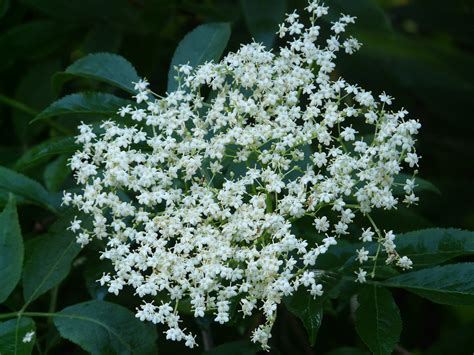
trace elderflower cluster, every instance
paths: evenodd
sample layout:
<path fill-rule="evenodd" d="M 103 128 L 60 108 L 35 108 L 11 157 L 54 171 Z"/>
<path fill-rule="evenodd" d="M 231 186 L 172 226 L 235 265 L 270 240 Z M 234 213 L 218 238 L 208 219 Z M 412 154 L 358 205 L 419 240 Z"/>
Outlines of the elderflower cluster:
<path fill-rule="evenodd" d="M 118 113 L 124 122 L 108 120 L 98 128 L 82 124 L 76 141 L 83 146 L 72 158 L 70 164 L 82 189 L 80 193 L 65 193 L 63 201 L 92 217 L 91 228 L 77 218 L 70 226 L 83 246 L 95 238 L 103 240 L 105 245 L 101 257 L 111 261 L 114 271 L 98 280 L 116 295 L 126 286 L 131 286 L 143 302 L 136 315 L 141 320 L 166 325 L 166 339 L 185 342 L 190 348 L 196 345 L 195 336 L 181 327 L 179 302 L 189 301 L 195 317 L 212 316 L 216 323 L 229 323 L 234 307 L 245 317 L 262 311 L 265 321 L 253 331 L 252 340 L 267 350 L 278 303 L 301 287 L 317 298 L 323 294 L 322 271 L 317 269 L 319 256 L 325 253 L 342 238 L 353 233 L 353 219 L 359 214 L 368 218 L 372 226 L 361 231 L 361 242 L 379 242 L 376 257 L 364 248 L 358 249 L 356 257 L 361 264 L 385 254 L 387 263 L 410 269 L 412 261 L 397 254 L 393 231 L 381 232 L 369 216 L 373 209 L 393 209 L 400 202 L 393 192 L 395 178 L 404 167 L 415 168 L 419 162 L 414 146 L 420 123 L 406 118 L 407 112 L 390 110 L 393 99 L 384 93 L 377 97 L 369 91 L 334 76 L 336 54 L 341 51 L 351 54 L 361 46 L 355 38 L 342 38 L 345 28 L 356 19 L 343 14 L 331 27 L 332 35 L 324 42 L 320 37 L 318 18 L 327 14 L 328 8 L 312 0 L 308 7 L 310 26 L 305 27 L 296 13 L 289 14 L 279 29 L 280 38 L 287 37 L 286 45 L 274 53 L 258 43 L 245 44 L 235 53 L 230 53 L 217 63 L 206 63 L 196 68 L 185 65 L 178 67 L 179 88 L 163 97 L 153 94 L 145 80 L 136 83 L 136 105 L 123 107 Z M 294 223 L 303 217 L 313 221 L 314 233 L 323 235 L 316 245 L 295 234 Z M 406 204 L 416 203 L 414 179 L 408 179 L 403 186 Z M 367 271 L 362 268 L 356 273 L 358 282 L 366 282 Z M 156 301 L 158 294 L 166 294 L 165 301 Z"/>

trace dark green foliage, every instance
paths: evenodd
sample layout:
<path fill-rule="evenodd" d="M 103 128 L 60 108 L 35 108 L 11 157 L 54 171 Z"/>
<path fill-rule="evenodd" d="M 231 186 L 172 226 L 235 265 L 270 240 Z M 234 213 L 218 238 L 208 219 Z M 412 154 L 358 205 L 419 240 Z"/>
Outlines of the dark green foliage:
<path fill-rule="evenodd" d="M 32 122 L 56 116 L 75 114 L 96 115 L 103 115 L 108 116 L 116 114 L 117 110 L 121 107 L 131 104 L 131 101 L 119 98 L 111 94 L 96 92 L 87 92 L 68 95 L 54 102 L 37 116 L 35 118 Z"/>
<path fill-rule="evenodd" d="M 390 292 L 383 288 L 375 286 L 367 286 L 356 296 L 359 303 L 356 313 L 356 329 L 359 335 L 373 353 L 377 355 L 387 355 L 391 354 L 399 339 L 402 328 L 402 323 L 398 307 L 396 305 Z"/>
<path fill-rule="evenodd" d="M 309 341 L 312 346 L 316 343 L 316 337 L 323 319 L 323 306 L 324 298 L 316 298 L 310 295 L 307 291 L 300 289 L 293 296 L 289 297 L 285 304 L 289 311 L 296 315 L 303 323 L 308 334 Z"/>
<path fill-rule="evenodd" d="M 75 143 L 75 139 L 72 137 L 63 137 L 59 138 L 52 138 L 41 143 L 26 151 L 16 162 L 14 167 L 18 171 L 26 170 L 32 168 L 37 165 L 49 160 L 51 157 L 67 153 L 72 153 L 80 146 Z"/>
<path fill-rule="evenodd" d="M 27 200 L 45 207 L 52 211 L 56 211 L 57 203 L 57 198 L 49 194 L 43 186 L 34 180 L 26 176 L 9 169 L 0 166 L 0 189 L 12 192 L 13 193 L 26 199 Z"/>
<path fill-rule="evenodd" d="M 90 301 L 68 307 L 59 312 L 54 319 L 54 323 L 62 337 L 63 337 L 77 344 L 87 351 L 92 354 L 112 354 L 116 353 L 125 354 L 156 354 L 156 332 L 153 326 L 139 321 L 130 310 L 116 304 L 102 301 Z"/>
<path fill-rule="evenodd" d="M 4 302 L 13 290 L 20 279 L 23 264 L 24 248 L 14 197 L 10 194 L 9 200 L 6 206 L 0 215 L 0 278 L 1 282 L 0 293 L 0 302 Z"/>
<path fill-rule="evenodd" d="M 137 82 L 139 78 L 134 67 L 126 60 L 120 56 L 108 53 L 94 53 L 82 58 L 66 68 L 64 72 L 55 74 L 53 81 L 55 88 L 58 89 L 67 81 L 77 77 L 90 79 L 104 82 L 122 89 L 131 93 L 136 92 L 133 88 L 133 82 Z M 60 102 L 64 105 L 71 104 L 70 100 L 79 98 L 74 96 L 67 99 L 61 99 L 66 101 Z M 112 107 L 116 106 L 116 102 L 108 98 L 108 102 Z M 46 117 L 52 114 L 47 111 L 40 115 Z M 75 101 L 71 103 L 78 104 Z M 102 111 L 105 108 L 101 106 Z M 57 101 L 56 105 L 60 105 Z M 93 110 L 98 110 L 92 107 Z"/>
<path fill-rule="evenodd" d="M 22 318 L 9 320 L 3 323 L 0 323 L 0 351 L 2 354 L 6 354 L 27 355 L 32 353 L 35 341 L 35 335 L 30 342 L 23 342 L 23 338 L 28 332 L 35 331 L 35 323 L 31 318 L 27 317 L 20 317 Z"/>
<path fill-rule="evenodd" d="M 175 66 L 185 64 L 196 67 L 206 62 L 219 60 L 227 45 L 230 35 L 230 23 L 210 23 L 201 25 L 186 35 L 179 44 L 172 58 L 168 75 L 168 86 L 167 91 L 172 92 L 178 88 L 178 83 L 175 77 L 178 74 L 175 69 Z"/>
<path fill-rule="evenodd" d="M 435 302 L 443 304 L 460 305 L 474 305 L 474 263 L 460 263 L 433 267 L 407 273 L 391 278 L 383 282 L 385 286 L 402 288 Z"/>
<path fill-rule="evenodd" d="M 430 265 L 439 264 L 462 255 L 470 255 L 474 254 L 474 232 L 450 228 L 446 229 L 436 228 L 431 228 L 407 233 L 397 236 L 397 248 L 400 253 L 409 257 L 415 264 L 417 268 L 429 266 Z"/>
<path fill-rule="evenodd" d="M 265 0 L 259 1 L 245 0 L 241 0 L 244 18 L 251 34 L 255 41 L 259 43 L 262 43 L 269 48 L 272 48 L 275 41 L 278 26 L 283 20 L 287 5 L 285 0 Z"/>
<path fill-rule="evenodd" d="M 30 303 L 42 294 L 60 283 L 69 273 L 73 259 L 77 256 L 81 248 L 76 242 L 73 232 L 64 229 L 53 234 L 48 234 L 39 236 L 31 240 L 26 244 L 25 263 L 23 275 L 23 292 L 25 301 Z"/>

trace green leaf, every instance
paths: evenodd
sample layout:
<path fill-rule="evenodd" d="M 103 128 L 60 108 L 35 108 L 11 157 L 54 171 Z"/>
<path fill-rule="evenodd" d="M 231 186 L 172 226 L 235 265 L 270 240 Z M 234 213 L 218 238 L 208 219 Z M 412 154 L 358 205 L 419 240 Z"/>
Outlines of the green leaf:
<path fill-rule="evenodd" d="M 6 190 L 18 195 L 32 202 L 43 206 L 56 213 L 58 202 L 55 196 L 49 195 L 48 191 L 39 183 L 25 176 L 7 168 L 0 166 L 0 189 Z"/>
<path fill-rule="evenodd" d="M 0 0 L 0 17 L 3 17 L 6 13 L 8 10 L 10 3 L 10 1 L 8 0 Z"/>
<path fill-rule="evenodd" d="M 106 285 L 101 286 L 97 280 L 102 277 L 103 273 L 110 273 L 114 271 L 111 263 L 105 260 L 100 260 L 92 260 L 86 263 L 84 267 L 83 275 L 86 289 L 91 297 L 91 299 L 99 300 L 103 300 L 109 295 L 108 290 L 108 286 Z"/>
<path fill-rule="evenodd" d="M 424 191 L 428 191 L 436 193 L 441 195 L 441 192 L 435 185 L 430 182 L 419 177 L 415 177 L 415 185 L 414 192 L 417 193 Z M 401 173 L 394 177 L 394 183 L 399 184 L 394 186 L 393 190 L 393 194 L 397 196 L 404 195 L 405 191 L 403 190 L 403 186 L 407 179 L 412 179 L 411 175 Z"/>
<path fill-rule="evenodd" d="M 409 257 L 413 262 L 413 268 L 423 268 L 435 264 L 440 264 L 454 258 L 461 256 L 474 254 L 474 232 L 451 228 L 429 228 L 409 232 L 401 234 L 397 234 L 394 241 L 397 246 L 397 250 L 400 255 Z M 363 245 L 369 251 L 370 255 L 374 255 L 379 244 L 374 243 L 355 243 L 347 247 L 336 245 L 330 256 L 325 254 L 321 256 L 322 260 L 330 260 L 335 259 L 335 253 L 346 248 L 344 253 L 336 260 L 345 260 L 344 267 L 348 269 L 360 267 L 356 257 L 356 249 L 360 249 Z M 326 264 L 319 264 L 319 258 L 317 264 L 321 268 L 327 268 Z M 388 267 L 381 264 L 376 270 Z M 340 262 L 334 266 L 340 266 Z M 330 263 L 329 267 L 334 267 Z M 379 271 L 376 273 L 380 276 Z"/>
<path fill-rule="evenodd" d="M 53 156 L 62 154 L 67 153 L 72 153 L 78 149 L 79 145 L 75 143 L 75 137 L 68 137 L 64 138 L 62 137 L 60 138 L 53 138 L 49 140 L 43 142 L 26 151 L 18 160 L 14 166 L 16 170 L 20 171 L 28 169 L 33 167 L 47 160 Z"/>
<path fill-rule="evenodd" d="M 60 24 L 49 21 L 37 20 L 39 21 L 29 21 L 20 25 L 10 28 L 0 36 L 0 52 L 3 56 L 0 56 L 0 71 L 20 60 L 37 61 L 39 57 L 43 57 L 63 47 L 68 39 L 70 42 L 71 28 L 68 24 Z"/>
<path fill-rule="evenodd" d="M 431 264 L 440 264 L 446 261 L 459 256 L 464 255 L 474 254 L 474 232 L 451 228 L 444 229 L 440 228 L 430 228 L 401 234 L 396 236 L 395 242 L 397 246 L 397 250 L 401 255 L 408 256 L 413 262 L 415 267 L 425 267 Z"/>
<path fill-rule="evenodd" d="M 70 0 L 66 1 L 60 0 L 20 0 L 23 4 L 27 5 L 44 14 L 49 18 L 54 18 L 60 21 L 80 25 L 86 28 L 93 24 L 102 23 L 106 24 L 118 29 L 136 33 L 142 32 L 144 26 L 142 16 L 143 8 L 127 0 Z"/>
<path fill-rule="evenodd" d="M 30 146 L 32 142 L 38 142 L 38 136 L 45 130 L 45 125 L 41 124 L 33 126 L 29 125 L 30 120 L 57 98 L 53 90 L 50 79 L 61 67 L 59 59 L 49 59 L 45 61 L 38 61 L 31 65 L 28 65 L 28 69 L 18 78 L 18 84 L 15 90 L 14 98 L 18 104 L 12 112 L 11 118 L 15 132 L 20 140 L 22 146 Z"/>
<path fill-rule="evenodd" d="M 403 274 L 384 281 L 383 284 L 389 287 L 403 288 L 420 296 L 437 303 L 455 305 L 474 305 L 474 263 L 461 263 L 434 267 Z"/>
<path fill-rule="evenodd" d="M 261 350 L 258 345 L 249 341 L 236 341 L 234 342 L 225 343 L 215 347 L 208 351 L 204 352 L 205 355 L 252 355 L 256 354 Z"/>
<path fill-rule="evenodd" d="M 50 191 L 58 191 L 61 187 L 68 176 L 72 173 L 71 169 L 68 164 L 69 156 L 68 154 L 63 154 L 48 164 L 45 168 L 43 174 L 43 178 L 46 188 Z"/>
<path fill-rule="evenodd" d="M 324 299 L 320 297 L 315 298 L 305 289 L 300 289 L 289 297 L 285 299 L 285 304 L 289 311 L 301 319 L 307 331 L 310 344 L 313 346 L 316 341 L 316 337 L 322 322 L 323 314 L 323 303 Z"/>
<path fill-rule="evenodd" d="M 31 354 L 35 343 L 36 334 L 33 336 L 30 342 L 23 342 L 24 336 L 28 333 L 35 330 L 35 322 L 30 318 L 26 317 L 22 317 L 19 319 L 12 319 L 3 323 L 0 323 L 0 354 L 5 354 L 26 355 Z"/>
<path fill-rule="evenodd" d="M 255 41 L 264 44 L 267 48 L 271 48 L 273 46 L 278 29 L 278 25 L 283 21 L 286 8 L 286 0 L 262 0 L 258 1 L 250 0 L 241 0 L 244 17 L 248 28 Z"/>
<path fill-rule="evenodd" d="M 8 190 L 0 189 L 0 207 L 3 208 L 8 204 L 10 193 Z M 15 196 L 16 203 L 17 207 L 18 205 L 27 204 L 28 202 L 23 197 L 19 196 Z"/>
<path fill-rule="evenodd" d="M 53 86 L 58 90 L 67 81 L 73 78 L 78 77 L 104 82 L 132 93 L 136 93 L 133 87 L 134 86 L 132 82 L 136 82 L 140 79 L 134 67 L 123 57 L 115 54 L 107 53 L 90 54 L 78 60 L 68 67 L 64 72 L 58 73 L 53 77 Z"/>
<path fill-rule="evenodd" d="M 386 289 L 375 286 L 366 286 L 358 295 L 359 306 L 356 312 L 356 330 L 359 335 L 373 353 L 377 355 L 391 354 L 399 339 L 402 328 L 402 323 L 399 310 L 390 292 Z"/>
<path fill-rule="evenodd" d="M 70 306 L 64 309 L 55 316 L 54 323 L 62 337 L 67 339 L 77 344 L 86 351 L 93 354 L 157 354 L 157 349 L 155 344 L 157 337 L 154 327 L 138 320 L 131 311 L 119 305 L 103 301 L 91 301 Z"/>
<path fill-rule="evenodd" d="M 79 245 L 76 241 L 75 234 L 68 229 L 73 216 L 68 215 L 61 218 L 54 224 L 51 227 L 48 234 L 39 236 L 28 241 L 25 246 L 25 264 L 23 274 L 23 290 L 24 298 L 29 304 L 41 295 L 57 285 L 66 278 L 69 273 L 72 261 L 79 253 L 81 249 Z"/>
<path fill-rule="evenodd" d="M 15 204 L 15 199 L 11 193 L 9 199 L 9 200 L 4 210 L 0 215 L 0 278 L 1 282 L 0 293 L 0 303 L 4 302 L 16 286 L 19 280 L 20 280 L 24 254 L 24 249 L 22 236 Z"/>
<path fill-rule="evenodd" d="M 62 98 L 54 102 L 31 121 L 32 122 L 56 116 L 72 114 L 103 115 L 114 115 L 117 113 L 118 109 L 132 103 L 130 100 L 126 100 L 107 93 L 95 92 L 85 92 L 81 93 L 76 93 L 62 97 Z"/>
<path fill-rule="evenodd" d="M 223 53 L 229 40 L 231 31 L 229 23 L 207 23 L 199 26 L 187 34 L 179 44 L 173 56 L 168 74 L 168 84 L 167 91 L 172 92 L 176 90 L 178 86 L 178 82 L 175 78 L 176 74 L 175 66 L 183 64 L 188 64 L 195 68 L 200 65 L 210 61 L 217 61 Z"/>

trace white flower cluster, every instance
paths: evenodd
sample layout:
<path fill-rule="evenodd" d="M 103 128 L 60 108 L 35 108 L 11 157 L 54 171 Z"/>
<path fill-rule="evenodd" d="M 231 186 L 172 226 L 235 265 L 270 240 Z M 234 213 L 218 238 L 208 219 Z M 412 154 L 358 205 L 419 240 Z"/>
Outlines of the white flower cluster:
<path fill-rule="evenodd" d="M 22 342 L 25 343 L 30 343 L 33 339 L 35 335 L 35 331 L 30 331 L 26 333 L 22 339 Z"/>
<path fill-rule="evenodd" d="M 336 53 L 341 49 L 350 54 L 361 46 L 355 38 L 340 39 L 347 25 L 354 22 L 354 17 L 343 15 L 331 28 L 333 35 L 322 44 L 316 19 L 328 13 L 328 8 L 312 0 L 308 7 L 311 25 L 305 28 L 296 13 L 289 14 L 279 30 L 280 37 L 290 37 L 275 54 L 257 43 L 246 44 L 217 63 L 207 63 L 196 68 L 185 65 L 178 67 L 179 89 L 162 97 L 151 92 L 145 80 L 136 83 L 136 106 L 123 107 L 118 114 L 137 122 L 134 126 L 106 120 L 98 131 L 83 123 L 76 141 L 84 147 L 70 160 L 76 179 L 83 186 L 82 193 L 64 195 L 64 203 L 73 205 L 93 218 L 92 228 L 86 229 L 77 218 L 69 228 L 77 232 L 79 244 L 86 245 L 93 237 L 107 241 L 101 257 L 111 261 L 115 271 L 99 280 L 112 293 L 117 294 L 128 284 L 144 302 L 136 312 L 139 319 L 167 325 L 166 338 L 195 346 L 195 337 L 180 326 L 179 301 L 189 299 L 195 318 L 213 314 L 214 320 L 222 324 L 230 321 L 235 301 L 243 317 L 262 311 L 266 321 L 253 331 L 252 340 L 267 349 L 278 304 L 301 286 L 316 298 L 324 293 L 316 260 L 342 237 L 349 234 L 349 228 L 357 212 L 367 217 L 373 225 L 361 232 L 361 241 L 380 243 L 376 256 L 364 248 L 357 251 L 357 260 L 362 263 L 386 254 L 386 262 L 410 269 L 411 261 L 396 252 L 393 232 L 380 232 L 370 217 L 372 209 L 394 209 L 399 201 L 393 194 L 394 178 L 404 166 L 415 167 L 419 161 L 413 145 L 420 125 L 417 121 L 405 119 L 407 112 L 388 110 L 393 99 L 384 93 L 377 98 L 371 92 L 334 77 Z M 315 246 L 294 234 L 293 222 L 303 217 L 314 219 L 314 232 L 326 236 Z M 407 204 L 416 203 L 414 179 L 408 179 L 404 187 Z M 160 293 L 167 293 L 168 301 L 155 304 L 152 299 Z M 367 271 L 357 271 L 357 281 L 365 283 Z"/>

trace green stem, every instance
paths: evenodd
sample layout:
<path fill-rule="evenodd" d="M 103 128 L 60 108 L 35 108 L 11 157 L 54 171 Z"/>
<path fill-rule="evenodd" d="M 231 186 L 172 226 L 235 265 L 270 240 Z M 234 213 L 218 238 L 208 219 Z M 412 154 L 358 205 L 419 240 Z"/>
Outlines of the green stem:
<path fill-rule="evenodd" d="M 266 195 L 266 212 L 269 213 L 273 213 L 273 203 L 270 192 L 269 194 L 268 192 Z"/>
<path fill-rule="evenodd" d="M 40 112 L 38 112 L 32 108 L 18 101 L 0 94 L 0 102 L 4 103 L 4 104 L 19 110 L 30 115 L 35 116 L 39 113 Z"/>
<path fill-rule="evenodd" d="M 372 218 L 368 213 L 367 216 L 370 222 L 374 228 L 376 233 L 377 233 L 379 239 L 378 240 L 378 245 L 375 257 L 374 258 L 374 265 L 371 273 L 371 277 L 374 278 L 377 264 L 378 257 L 380 253 L 381 249 L 381 245 L 380 243 L 382 242 L 383 238 L 379 229 Z"/>
<path fill-rule="evenodd" d="M 0 314 L 0 319 L 4 319 L 13 318 L 24 316 L 37 317 L 51 317 L 60 316 L 56 313 L 42 312 L 23 312 L 19 311 L 21 312 L 14 312 L 2 314 Z"/>
<path fill-rule="evenodd" d="M 58 294 L 58 285 L 51 290 L 51 297 L 48 311 L 49 313 L 53 313 L 57 310 L 56 309 Z"/>
<path fill-rule="evenodd" d="M 38 116 L 39 112 L 23 103 L 16 100 L 0 94 L 0 103 L 4 103 L 6 105 L 23 112 L 32 116 Z M 52 120 L 50 119 L 43 120 L 52 128 L 63 134 L 68 135 L 73 135 L 73 132 Z"/>

